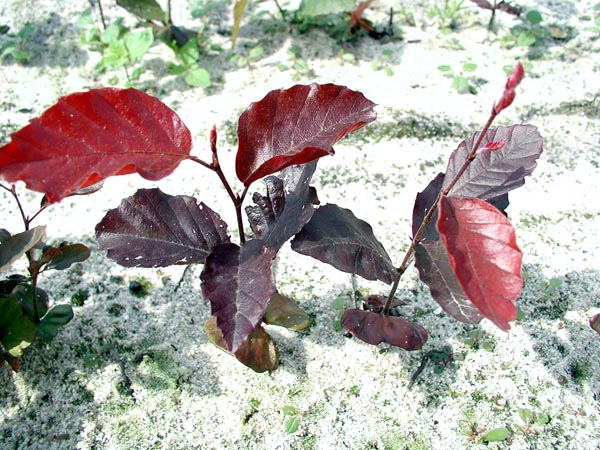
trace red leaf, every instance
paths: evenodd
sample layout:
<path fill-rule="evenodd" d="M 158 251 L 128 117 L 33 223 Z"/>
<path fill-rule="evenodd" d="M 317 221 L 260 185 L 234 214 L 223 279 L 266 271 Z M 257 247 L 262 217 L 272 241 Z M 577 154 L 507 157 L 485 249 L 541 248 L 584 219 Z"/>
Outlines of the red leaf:
<path fill-rule="evenodd" d="M 418 350 L 424 345 L 428 338 L 427 332 L 423 327 L 414 324 L 402 317 L 386 316 L 373 312 L 356 309 L 346 310 L 341 319 L 342 326 L 346 329 L 354 336 L 370 344 L 375 345 L 384 342 L 409 350 Z"/>
<path fill-rule="evenodd" d="M 288 166 L 306 163 L 326 155 L 334 153 L 332 146 L 345 135 L 374 120 L 376 115 L 372 108 L 376 105 L 359 93 L 342 86 L 330 84 L 320 85 L 297 85 L 289 89 L 272 91 L 260 101 L 252 104 L 239 118 L 238 127 L 239 144 L 236 159 L 236 172 L 239 179 L 247 186 L 256 180 L 279 171 Z"/>
<path fill-rule="evenodd" d="M 518 298 L 522 287 L 521 267 L 522 261 L 522 254 L 516 243 L 515 230 L 503 214 L 487 202 L 475 198 L 441 197 L 437 227 L 449 256 L 451 266 L 464 292 L 483 315 L 505 331 L 511 328 L 508 322 L 516 318 L 516 309 L 513 302 Z"/>
<path fill-rule="evenodd" d="M 46 193 L 49 202 L 57 202 L 80 189 L 90 186 L 110 176 L 137 173 L 148 180 L 158 180 L 170 174 L 190 152 L 192 143 L 190 132 L 177 115 L 159 100 L 135 89 L 104 88 L 69 95 L 62 98 L 29 125 L 13 134 L 11 142 L 0 149 L 0 174 L 9 182 L 24 181 L 29 189 Z"/>

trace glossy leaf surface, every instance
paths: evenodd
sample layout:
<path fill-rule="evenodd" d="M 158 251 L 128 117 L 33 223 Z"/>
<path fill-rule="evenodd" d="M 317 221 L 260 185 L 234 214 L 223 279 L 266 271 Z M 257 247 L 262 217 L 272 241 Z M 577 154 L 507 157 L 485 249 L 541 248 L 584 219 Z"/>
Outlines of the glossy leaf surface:
<path fill-rule="evenodd" d="M 308 185 L 316 167 L 316 162 L 298 166 L 292 166 L 285 169 L 278 175 L 265 178 L 267 193 L 266 197 L 255 192 L 253 196 L 254 205 L 246 207 L 246 211 L 250 225 L 255 235 L 259 239 L 267 246 L 277 250 L 303 227 L 312 216 L 315 210 L 314 205 L 319 203 L 315 190 Z"/>
<path fill-rule="evenodd" d="M 76 263 L 84 261 L 90 257 L 90 249 L 86 246 L 82 244 L 66 244 L 55 248 L 55 254 L 46 266 L 47 269 L 64 270 Z"/>
<path fill-rule="evenodd" d="M 252 332 L 235 353 L 229 352 L 221 331 L 217 326 L 217 321 L 215 317 L 211 316 L 203 328 L 214 345 L 228 353 L 232 354 L 242 363 L 256 372 L 260 373 L 277 369 L 279 362 L 279 354 L 277 348 L 270 335 L 266 332 L 262 326 L 258 325 L 255 331 Z"/>
<path fill-rule="evenodd" d="M 24 181 L 29 189 L 45 193 L 49 202 L 56 202 L 81 189 L 93 185 L 110 176 L 137 173 L 148 180 L 158 180 L 172 173 L 182 160 L 187 158 L 192 145 L 191 134 L 176 114 L 159 100 L 135 89 L 102 88 L 82 93 L 76 93 L 64 97 L 27 126 L 13 134 L 9 143 L 0 148 L 0 175 L 8 182 Z"/>
<path fill-rule="evenodd" d="M 156 0 L 116 0 L 117 5 L 121 6 L 129 12 L 143 19 L 153 21 L 151 20 L 159 21 L 164 23 L 167 15 L 166 14 Z"/>
<path fill-rule="evenodd" d="M 369 280 L 379 280 L 389 284 L 393 282 L 396 270 L 391 260 L 382 245 L 375 237 L 371 226 L 366 222 L 355 217 L 351 211 L 332 204 L 327 204 L 319 208 L 313 215 L 311 219 L 296 236 L 292 242 L 292 249 L 302 254 L 307 255 L 333 266 L 339 270 L 349 273 L 358 275 Z"/>
<path fill-rule="evenodd" d="M 108 250 L 108 256 L 121 265 L 127 267 L 161 267 L 176 264 L 204 263 L 212 247 L 229 242 L 225 222 L 221 221 L 221 217 L 201 202 L 200 206 L 192 196 L 172 196 L 164 193 L 158 189 L 140 189 L 133 196 L 123 200 L 119 208 L 109 211 L 96 228 L 96 235 L 100 249 Z"/>
<path fill-rule="evenodd" d="M 479 150 L 475 159 L 451 190 L 449 195 L 454 196 L 479 198 L 485 200 L 497 197 L 523 185 L 525 176 L 530 175 L 536 166 L 536 162 L 542 151 L 542 140 L 541 136 L 535 127 L 530 125 L 515 125 L 488 130 L 481 144 L 482 149 L 487 144 L 491 142 L 505 141 L 505 145 L 497 150 Z M 462 143 L 450 156 L 443 188 L 447 187 L 463 165 L 480 133 L 476 133 Z"/>
<path fill-rule="evenodd" d="M 515 230 L 503 214 L 490 204 L 480 199 L 455 197 L 443 197 L 441 201 L 437 228 L 448 253 L 451 266 L 465 294 L 478 309 L 481 314 L 502 329 L 507 330 L 511 327 L 508 322 L 515 319 L 517 313 L 514 301 L 519 297 L 522 286 L 521 268 L 522 255 L 516 243 Z"/>
<path fill-rule="evenodd" d="M 45 226 L 39 226 L 23 232 L 10 236 L 0 244 L 0 272 L 6 271 L 13 263 L 21 257 L 29 250 L 39 243 L 45 236 Z"/>
<path fill-rule="evenodd" d="M 242 248 L 234 244 L 223 244 L 213 248 L 212 253 L 208 256 L 200 277 L 203 297 L 210 301 L 212 314 L 217 318 L 217 326 L 221 331 L 228 350 L 234 353 L 238 350 L 249 334 L 253 332 L 262 319 L 268 302 L 276 290 L 271 266 L 276 253 L 275 250 L 265 247 L 257 240 L 250 240 Z"/>
<path fill-rule="evenodd" d="M 451 266 L 447 251 L 441 240 L 435 241 L 425 241 L 415 246 L 415 265 L 418 269 L 420 278 L 429 288 L 432 296 L 445 312 L 457 320 L 469 324 L 476 324 L 480 322 L 482 317 L 478 310 L 465 294 L 457 279 Z"/>
<path fill-rule="evenodd" d="M 374 120 L 376 115 L 372 108 L 376 105 L 359 93 L 342 86 L 330 84 L 320 85 L 297 85 L 285 90 L 274 90 L 261 100 L 250 105 L 238 120 L 238 150 L 236 158 L 236 172 L 239 179 L 247 186 L 254 181 L 293 165 L 306 163 L 326 155 L 333 154 L 333 145 L 346 134 L 357 129 Z"/>
<path fill-rule="evenodd" d="M 370 344 L 375 345 L 383 342 L 400 347 L 406 350 L 417 350 L 421 348 L 428 339 L 427 331 L 422 327 L 414 324 L 402 317 L 386 316 L 373 312 L 356 309 L 346 310 L 341 319 L 342 326 L 354 336 Z"/>

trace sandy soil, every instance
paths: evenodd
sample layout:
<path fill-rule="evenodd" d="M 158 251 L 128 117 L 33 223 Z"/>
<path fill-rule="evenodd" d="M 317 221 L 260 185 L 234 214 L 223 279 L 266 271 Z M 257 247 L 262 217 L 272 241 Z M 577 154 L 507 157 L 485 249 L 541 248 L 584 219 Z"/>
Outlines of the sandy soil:
<path fill-rule="evenodd" d="M 224 166 L 233 177 L 235 123 L 242 109 L 272 89 L 313 82 L 341 84 L 360 91 L 377 104 L 378 122 L 336 146 L 336 156 L 321 160 L 314 182 L 322 201 L 352 208 L 356 215 L 369 221 L 395 261 L 400 260 L 407 245 L 414 197 L 445 164 L 449 153 L 483 124 L 505 81 L 503 67 L 521 58 L 529 67 L 514 104 L 496 124 L 529 123 L 540 128 L 546 148 L 532 177 L 512 195 L 508 211 L 524 254 L 524 289 L 518 303 L 525 316 L 505 334 L 486 322 L 475 328 L 458 323 L 443 314 L 413 270 L 403 278 L 399 296 L 408 303 L 404 314 L 429 329 L 430 339 L 423 351 L 410 353 L 386 346 L 368 346 L 336 329 L 340 303 L 351 306 L 351 277 L 284 248 L 276 264 L 279 289 L 294 298 L 314 317 L 315 324 L 303 334 L 271 328 L 281 354 L 281 367 L 271 374 L 256 374 L 210 344 L 201 328 L 210 314 L 198 288 L 200 268 L 122 269 L 94 248 L 93 229 L 104 213 L 141 187 L 158 186 L 167 193 L 193 195 L 218 210 L 229 224 L 235 223 L 224 193 L 214 188 L 215 177 L 186 162 L 169 178 L 153 184 L 134 176 L 112 179 L 93 197 L 67 199 L 38 218 L 55 240 L 82 240 L 94 249 L 89 261 L 64 273 L 48 274 L 41 283 L 55 302 L 75 302 L 75 318 L 48 347 L 37 342 L 28 350 L 18 374 L 0 369 L 0 449 L 419 449 L 480 448 L 484 432 L 507 426 L 511 438 L 488 447 L 520 449 L 590 449 L 599 447 L 600 337 L 588 327 L 588 317 L 600 311 L 600 202 L 597 197 L 600 177 L 600 29 L 592 27 L 593 1 L 529 0 L 518 3 L 543 14 L 544 24 L 567 32 L 563 39 L 547 39 L 541 46 L 507 48 L 500 41 L 519 20 L 499 12 L 497 35 L 486 31 L 487 13 L 468 5 L 455 32 L 445 36 L 425 10 L 442 1 L 407 2 L 375 0 L 370 17 L 384 24 L 390 6 L 414 14 L 413 26 L 401 15 L 394 16 L 401 41 L 381 41 L 365 38 L 355 43 L 338 43 L 319 29 L 301 35 L 296 29 L 268 34 L 264 29 L 277 24 L 261 11 L 278 15 L 273 2 L 252 3 L 242 27 L 236 52 L 243 54 L 260 44 L 266 51 L 258 61 L 243 69 L 228 61 L 228 38 L 217 31 L 232 26 L 228 9 L 217 10 L 205 33 L 226 49 L 206 58 L 215 85 L 205 90 L 188 88 L 183 81 L 168 75 L 165 63 L 173 59 L 164 46 L 155 45 L 142 62 L 147 69 L 138 85 L 174 108 L 193 132 L 196 155 L 207 155 L 209 127 L 217 124 Z M 122 71 L 99 75 L 93 69 L 99 57 L 79 45 L 75 19 L 89 4 L 85 1 L 0 1 L 0 22 L 15 31 L 30 22 L 36 26 L 29 45 L 36 54 L 26 66 L 7 58 L 0 66 L 0 143 L 66 94 L 100 86 L 124 84 Z M 458 94 L 437 66 L 448 63 L 457 73 L 464 62 L 476 62 L 477 95 Z M 425 352 L 449 348 L 456 355 L 452 364 L 442 367 L 427 366 L 411 390 L 407 385 Z M 306 75 L 277 70 L 292 46 L 298 47 L 312 72 Z M 2 227 L 14 231 L 22 228 L 11 199 L 1 192 Z M 174 22 L 198 29 L 185 2 L 174 1 Z M 300 428 L 286 434 L 284 407 L 295 407 Z M 128 290 L 131 280 L 150 283 L 150 295 L 138 298 Z M 361 292 L 385 293 L 385 285 L 357 280 Z M 524 408 L 549 422 L 524 424 L 518 413 Z M 378 59 L 394 71 L 391 77 L 370 67 Z M 27 208 L 34 210 L 40 196 L 22 192 Z M 109 5 L 105 8 L 108 21 L 127 13 Z M 341 64 L 339 50 L 356 55 L 356 62 Z"/>

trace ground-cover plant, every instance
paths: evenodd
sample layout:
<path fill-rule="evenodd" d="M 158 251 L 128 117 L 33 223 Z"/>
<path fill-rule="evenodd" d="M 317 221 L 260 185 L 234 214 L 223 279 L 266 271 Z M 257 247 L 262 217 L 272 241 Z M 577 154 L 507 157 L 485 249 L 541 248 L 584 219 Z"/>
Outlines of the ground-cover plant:
<path fill-rule="evenodd" d="M 30 48 L 29 42 L 31 34 L 36 30 L 33 24 L 27 23 L 16 34 L 12 35 L 9 33 L 10 29 L 8 26 L 0 26 L 0 35 L 7 35 L 3 43 L 1 40 L 0 51 L 0 62 L 10 57 L 22 64 L 26 64 L 36 53 Z"/>
<path fill-rule="evenodd" d="M 477 68 L 477 64 L 470 62 L 465 62 L 457 74 L 450 65 L 439 65 L 437 69 L 452 79 L 452 86 L 457 92 L 462 94 L 465 93 L 477 94 L 477 89 L 473 82 L 473 74 Z"/>
<path fill-rule="evenodd" d="M 294 301 L 278 292 L 271 267 L 279 249 L 291 238 L 293 250 L 315 258 L 345 272 L 392 285 L 388 295 L 368 295 L 360 306 L 343 312 L 340 323 L 349 333 L 370 344 L 385 342 L 409 350 L 420 349 L 427 340 L 427 330 L 399 315 L 403 303 L 394 297 L 402 275 L 414 259 L 422 281 L 428 285 L 435 300 L 456 320 L 477 325 L 484 317 L 506 331 L 518 313 L 514 304 L 522 288 L 521 257 L 513 227 L 505 216 L 509 191 L 522 185 L 535 166 L 542 149 L 542 138 L 532 125 L 489 128 L 498 114 L 512 103 L 524 72 L 519 63 L 508 79 L 500 100 L 495 103 L 483 130 L 470 136 L 451 154 L 446 172 L 438 174 L 415 199 L 411 244 L 400 265 L 396 267 L 368 223 L 356 217 L 352 211 L 333 204 L 320 205 L 316 190 L 309 184 L 319 158 L 334 153 L 333 147 L 343 136 L 375 120 L 374 104 L 360 93 L 334 84 L 297 85 L 288 89 L 271 91 L 261 100 L 250 105 L 239 117 L 235 173 L 244 187 L 237 193 L 220 166 L 216 127 L 210 131 L 210 160 L 191 155 L 191 134 L 178 116 L 159 100 L 138 90 L 103 88 L 64 97 L 30 125 L 12 135 L 12 141 L 0 149 L 0 173 L 9 183 L 22 179 L 31 190 L 43 192 L 51 203 L 110 176 L 137 173 L 153 181 L 171 174 L 182 161 L 189 160 L 216 174 L 228 195 L 235 211 L 240 244 L 231 242 L 226 224 L 214 210 L 190 196 L 167 194 L 158 189 L 141 189 L 108 212 L 95 229 L 99 247 L 121 266 L 156 267 L 177 264 L 204 264 L 200 278 L 203 297 L 210 303 L 212 316 L 205 327 L 211 341 L 257 371 L 272 370 L 278 366 L 278 351 L 263 323 L 302 329 L 310 320 Z M 251 205 L 243 205 L 252 185 L 263 179 L 267 193 L 253 193 Z M 245 232 L 243 210 L 252 232 Z"/>
<path fill-rule="evenodd" d="M 18 196 L 16 186 L 7 186 L 0 183 L 0 189 L 7 191 L 13 198 L 24 224 L 24 232 L 13 234 L 4 229 L 0 229 L 0 271 L 3 275 L 0 285 L 0 368 L 6 361 L 15 372 L 19 369 L 19 359 L 25 350 L 36 338 L 49 343 L 56 335 L 61 327 L 70 322 L 73 317 L 72 307 L 68 304 L 51 305 L 48 293 L 39 286 L 39 277 L 48 270 L 63 270 L 69 268 L 72 264 L 83 261 L 89 257 L 89 250 L 84 244 L 69 244 L 65 242 L 53 246 L 46 243 L 45 226 L 32 227 L 32 222 L 49 205 L 44 201 L 39 210 L 31 216 L 27 215 Z M 26 274 L 15 273 L 11 266 L 22 257 L 26 257 L 27 261 Z"/>

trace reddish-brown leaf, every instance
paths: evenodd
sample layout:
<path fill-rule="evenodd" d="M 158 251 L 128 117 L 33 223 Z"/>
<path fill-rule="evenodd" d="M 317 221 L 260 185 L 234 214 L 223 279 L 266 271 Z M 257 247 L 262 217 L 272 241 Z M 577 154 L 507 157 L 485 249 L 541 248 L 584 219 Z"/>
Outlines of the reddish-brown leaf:
<path fill-rule="evenodd" d="M 191 133 L 176 114 L 159 100 L 135 89 L 104 88 L 69 95 L 63 98 L 27 126 L 13 134 L 11 142 L 0 149 L 0 174 L 7 182 L 24 181 L 29 189 L 45 193 L 50 202 L 56 202 L 81 189 L 92 185 L 110 176 L 137 173 L 148 180 L 158 180 L 170 174 L 189 153 L 192 145 Z"/>
<path fill-rule="evenodd" d="M 351 309 L 344 312 L 341 320 L 342 326 L 354 336 L 370 344 L 375 345 L 383 342 L 409 350 L 417 350 L 421 348 L 428 339 L 427 331 L 422 327 L 414 324 L 402 317 L 386 316 L 373 312 L 357 309 Z"/>
<path fill-rule="evenodd" d="M 521 268 L 522 254 L 516 243 L 516 234 L 514 228 L 502 213 L 487 202 L 475 198 L 441 197 L 437 228 L 447 250 L 452 268 L 464 292 L 483 315 L 504 330 L 510 329 L 509 321 L 516 319 L 516 309 L 514 302 L 519 296 L 522 286 Z"/>
<path fill-rule="evenodd" d="M 272 91 L 260 101 L 252 104 L 248 108 L 239 118 L 238 127 L 239 144 L 236 159 L 236 172 L 239 179 L 247 186 L 257 180 L 291 165 L 306 163 L 329 154 L 333 154 L 333 145 L 346 134 L 357 129 L 374 120 L 376 115 L 373 109 L 375 105 L 360 93 L 343 86 L 310 84 L 312 85 L 296 85 L 289 89 Z"/>

